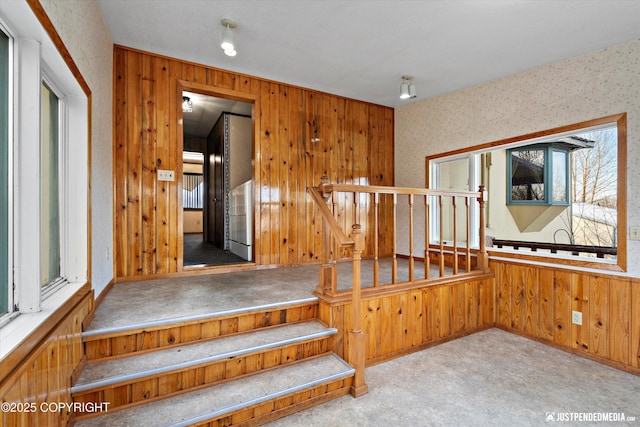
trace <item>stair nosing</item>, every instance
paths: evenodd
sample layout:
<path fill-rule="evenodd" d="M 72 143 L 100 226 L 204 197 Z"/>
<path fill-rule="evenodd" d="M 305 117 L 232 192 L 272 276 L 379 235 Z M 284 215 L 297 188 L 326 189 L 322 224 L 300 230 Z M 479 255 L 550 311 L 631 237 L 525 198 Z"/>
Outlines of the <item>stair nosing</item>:
<path fill-rule="evenodd" d="M 174 364 L 152 369 L 140 371 L 131 374 L 121 375 L 106 378 L 96 381 L 71 387 L 71 394 L 82 393 L 96 389 L 128 381 L 136 380 L 150 376 L 167 373 L 177 370 L 189 368 L 199 365 L 270 349 L 328 336 L 334 335 L 339 331 L 335 328 L 326 328 L 325 330 L 292 338 L 276 341 L 269 343 L 223 353 L 211 356 Z"/>
<path fill-rule="evenodd" d="M 355 374 L 355 369 L 342 359 L 338 357 L 335 354 L 331 356 L 334 357 L 344 364 L 346 369 L 340 372 L 325 376 L 321 378 L 276 391 L 257 398 L 229 405 L 219 409 L 201 414 L 197 416 L 174 423 L 167 424 L 163 427 L 186 427 L 197 423 L 206 421 L 212 418 L 228 413 L 233 412 L 274 399 L 275 399 L 300 391 L 307 389 L 326 382 L 350 376 Z"/>
<path fill-rule="evenodd" d="M 275 308 L 290 305 L 294 305 L 306 303 L 316 302 L 320 299 L 315 296 L 311 297 L 287 301 L 265 304 L 255 306 L 225 310 L 211 313 L 207 313 L 195 315 L 177 317 L 152 321 L 130 324 L 119 326 L 115 326 L 92 330 L 82 332 L 82 339 L 103 335 L 161 326 L 192 321 L 203 320 L 230 315 Z"/>

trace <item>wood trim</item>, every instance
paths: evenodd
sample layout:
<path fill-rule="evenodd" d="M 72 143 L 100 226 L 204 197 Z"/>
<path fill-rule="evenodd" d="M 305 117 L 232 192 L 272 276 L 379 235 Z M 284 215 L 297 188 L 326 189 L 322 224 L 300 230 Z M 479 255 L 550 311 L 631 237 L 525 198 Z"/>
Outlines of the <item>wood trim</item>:
<path fill-rule="evenodd" d="M 115 279 L 111 279 L 105 287 L 96 298 L 94 303 L 95 309 L 97 309 L 111 289 L 112 289 L 116 282 Z"/>
<path fill-rule="evenodd" d="M 618 252 L 615 266 L 609 268 L 610 264 L 586 262 L 578 260 L 568 260 L 549 257 L 541 262 L 569 264 L 582 267 L 623 272 L 627 270 L 627 113 L 624 112 L 603 117 L 518 136 L 455 150 L 440 153 L 425 157 L 425 179 L 426 187 L 429 188 L 430 182 L 430 161 L 438 159 L 478 151 L 484 151 L 523 141 L 569 132 L 580 129 L 615 123 L 617 128 L 618 145 L 617 150 L 617 186 L 618 218 L 617 231 Z M 525 255 L 515 255 L 514 258 L 535 260 L 540 258 L 530 258 Z"/>
<path fill-rule="evenodd" d="M 581 264 L 574 264 L 569 262 L 565 263 L 559 262 L 558 258 L 550 258 L 530 256 L 525 255 L 519 256 L 504 256 L 507 255 L 519 255 L 517 254 L 494 253 L 490 254 L 490 260 L 506 264 L 521 265 L 539 268 L 543 268 L 552 271 L 565 271 L 578 274 L 589 274 L 603 277 L 628 280 L 640 284 L 640 278 L 633 277 L 627 275 L 615 265 L 609 265 L 613 268 L 608 269 L 601 266 L 604 264 L 599 264 L 589 272 L 584 269 L 589 267 Z M 560 261 L 565 262 L 564 258 Z"/>
<path fill-rule="evenodd" d="M 569 266 L 577 268 L 588 268 L 600 270 L 604 273 L 608 271 L 613 272 L 625 272 L 618 264 L 611 264 L 603 262 L 597 262 L 578 259 L 573 259 L 565 257 L 559 258 L 561 257 L 546 256 L 543 254 L 534 254 L 521 251 L 502 251 L 488 250 L 490 259 L 498 257 L 500 258 L 527 261 L 534 263 L 541 263 L 556 264 L 560 266 Z"/>
<path fill-rule="evenodd" d="M 53 42 L 65 62 L 87 96 L 88 98 L 91 94 L 91 90 L 72 57 L 51 21 L 46 13 L 39 0 L 25 0 L 32 10 L 32 11 Z"/>
<path fill-rule="evenodd" d="M 82 303 L 88 298 L 93 299 L 93 291 L 88 283 L 83 286 L 71 297 L 51 314 L 44 323 L 23 340 L 21 344 L 12 352 L 5 357 L 0 365 L 0 384 L 4 382 L 15 370 L 19 368 L 32 353 L 36 349 L 45 342 L 51 333 L 78 305 Z"/>

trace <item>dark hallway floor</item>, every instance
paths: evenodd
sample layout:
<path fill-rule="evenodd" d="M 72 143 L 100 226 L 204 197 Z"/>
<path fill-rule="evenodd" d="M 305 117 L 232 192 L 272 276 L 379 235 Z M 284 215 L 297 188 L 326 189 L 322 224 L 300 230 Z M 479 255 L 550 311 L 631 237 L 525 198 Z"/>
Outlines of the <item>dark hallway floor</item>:
<path fill-rule="evenodd" d="M 247 261 L 229 251 L 225 251 L 208 242 L 204 241 L 202 233 L 184 233 L 184 242 L 183 265 L 187 267 L 207 266 L 233 264 L 247 263 Z"/>

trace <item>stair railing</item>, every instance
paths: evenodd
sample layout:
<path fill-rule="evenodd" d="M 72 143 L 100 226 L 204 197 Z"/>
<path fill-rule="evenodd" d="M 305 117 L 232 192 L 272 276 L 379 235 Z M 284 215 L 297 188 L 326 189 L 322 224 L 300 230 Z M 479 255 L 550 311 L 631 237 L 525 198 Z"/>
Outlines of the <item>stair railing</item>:
<path fill-rule="evenodd" d="M 373 207 L 372 217 L 373 229 L 370 234 L 373 240 L 372 253 L 368 254 L 373 260 L 373 287 L 379 287 L 379 245 L 380 203 L 382 195 L 390 195 L 392 199 L 392 247 L 391 251 L 392 263 L 392 284 L 397 283 L 397 204 L 399 195 L 407 196 L 409 230 L 408 283 L 429 278 L 431 252 L 435 252 L 438 258 L 439 276 L 443 277 L 445 273 L 445 258 L 452 253 L 451 260 L 453 275 L 459 274 L 458 256 L 464 256 L 466 273 L 472 272 L 471 250 L 470 246 L 471 200 L 475 199 L 479 204 L 479 247 L 476 253 L 476 270 L 488 271 L 488 258 L 485 245 L 484 209 L 485 203 L 483 198 L 484 188 L 481 186 L 478 192 L 472 192 L 341 184 L 331 184 L 328 177 L 322 176 L 320 186 L 307 188 L 309 193 L 317 206 L 323 219 L 322 224 L 322 254 L 317 293 L 328 296 L 338 295 L 337 282 L 337 259 L 341 253 L 351 252 L 352 272 L 353 272 L 351 293 L 352 303 L 352 327 L 348 336 L 348 362 L 357 370 L 351 393 L 356 396 L 366 393 L 367 387 L 364 381 L 365 356 L 361 314 L 361 259 L 365 244 L 365 236 L 359 218 L 361 196 L 370 197 Z M 415 275 L 415 261 L 413 237 L 414 229 L 414 203 L 416 196 L 424 199 L 425 218 L 424 279 L 418 279 Z M 353 217 L 350 236 L 346 233 L 338 221 L 339 199 L 338 195 L 344 193 L 351 194 L 353 198 Z M 457 202 L 460 198 L 464 199 L 466 218 L 465 224 L 466 244 L 462 251 L 458 246 Z M 434 249 L 430 247 L 430 210 L 432 202 L 437 204 L 439 229 L 439 242 Z M 445 206 L 452 211 L 453 239 L 445 249 L 445 242 L 442 238 Z M 448 205 L 444 200 L 449 199 Z"/>

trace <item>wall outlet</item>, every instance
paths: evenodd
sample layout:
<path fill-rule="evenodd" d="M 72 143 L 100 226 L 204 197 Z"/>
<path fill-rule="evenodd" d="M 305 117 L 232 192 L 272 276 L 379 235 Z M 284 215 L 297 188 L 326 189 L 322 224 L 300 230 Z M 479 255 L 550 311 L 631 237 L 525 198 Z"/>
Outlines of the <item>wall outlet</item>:
<path fill-rule="evenodd" d="M 629 228 L 629 239 L 632 240 L 636 241 L 640 240 L 640 226 L 632 226 L 630 227 Z"/>
<path fill-rule="evenodd" d="M 174 171 L 168 170 L 157 170 L 157 177 L 159 181 L 174 181 L 175 177 L 174 176 Z"/>
<path fill-rule="evenodd" d="M 578 325 L 582 325 L 582 312 L 574 311 L 572 311 L 572 323 Z"/>

